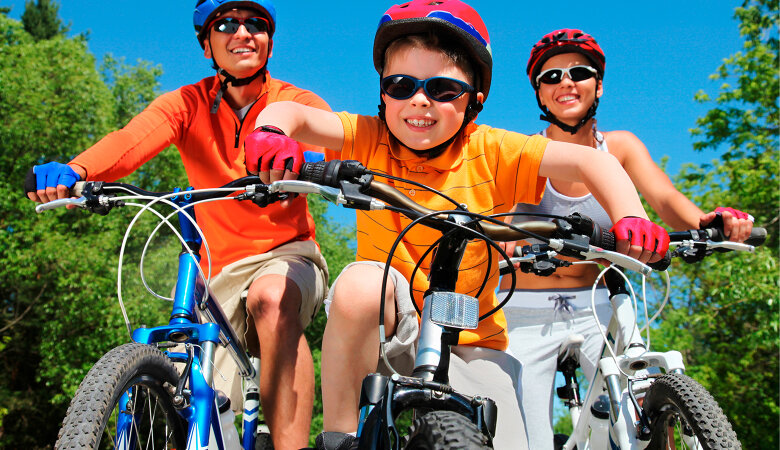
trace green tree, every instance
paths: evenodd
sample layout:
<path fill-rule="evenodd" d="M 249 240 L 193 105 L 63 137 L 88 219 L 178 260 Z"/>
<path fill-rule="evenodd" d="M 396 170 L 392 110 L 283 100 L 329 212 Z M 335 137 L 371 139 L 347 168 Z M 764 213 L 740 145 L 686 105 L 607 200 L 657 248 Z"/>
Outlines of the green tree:
<path fill-rule="evenodd" d="M 61 19 L 58 17 L 59 5 L 56 1 L 48 0 L 27 0 L 25 4 L 25 10 L 21 17 L 24 28 L 36 41 L 52 39 L 57 36 L 65 36 L 70 26 L 63 26 Z"/>
<path fill-rule="evenodd" d="M 731 205 L 754 214 L 757 225 L 769 229 L 769 241 L 754 253 L 717 254 L 696 265 L 675 265 L 675 272 L 683 276 L 675 282 L 681 289 L 676 308 L 666 310 L 660 329 L 661 340 L 654 342 L 662 348 L 672 348 L 682 351 L 690 374 L 711 392 L 732 422 L 744 448 L 777 448 L 779 444 L 776 430 L 779 415 L 778 390 L 780 378 L 778 326 L 780 319 L 778 308 L 777 226 L 778 214 L 778 0 L 746 0 L 735 12 L 744 41 L 744 50 L 726 59 L 712 79 L 722 81 L 713 109 L 697 121 L 697 128 L 692 130 L 696 150 L 720 152 L 720 159 L 700 166 L 686 165 L 677 179 L 679 188 L 705 210 L 724 205 Z M 703 92 L 699 92 L 695 99 L 704 103 L 713 101 Z"/>
<path fill-rule="evenodd" d="M 36 216 L 31 202 L 21 195 L 22 181 L 27 170 L 35 164 L 51 160 L 66 161 L 116 127 L 118 99 L 96 70 L 94 57 L 88 52 L 83 36 L 70 39 L 59 36 L 46 40 L 35 40 L 20 23 L 2 14 L 0 20 L 0 97 L 0 168 L 4 174 L 0 187 L 0 298 L 2 305 L 0 320 L 0 405 L 0 448 L 50 448 L 70 397 L 90 365 L 112 345 L 128 340 L 115 304 L 116 251 L 128 219 L 120 216 L 93 217 L 74 211 L 65 211 Z M 141 92 L 149 91 L 149 78 L 142 69 L 137 76 L 118 67 L 115 73 Z M 156 78 L 150 88 L 158 87 Z"/>

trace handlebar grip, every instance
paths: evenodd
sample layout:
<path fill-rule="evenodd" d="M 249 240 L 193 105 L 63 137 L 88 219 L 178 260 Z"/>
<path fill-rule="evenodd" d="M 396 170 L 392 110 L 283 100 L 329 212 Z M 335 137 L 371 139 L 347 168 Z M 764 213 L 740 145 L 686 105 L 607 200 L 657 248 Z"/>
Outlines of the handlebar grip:
<path fill-rule="evenodd" d="M 319 184 L 323 184 L 325 176 L 325 171 L 327 163 L 323 161 L 318 162 L 306 162 L 302 164 L 301 171 L 299 179 Z"/>
<path fill-rule="evenodd" d="M 606 250 L 615 251 L 616 245 L 615 237 L 613 232 L 608 231 L 601 231 L 600 242 L 594 244 Z"/>
<path fill-rule="evenodd" d="M 606 250 L 612 251 L 616 251 L 616 243 L 614 233 L 602 230 L 599 236 L 595 235 L 591 238 L 592 244 L 600 247 Z M 664 271 L 669 267 L 672 258 L 671 253 L 668 249 L 666 253 L 662 259 L 653 263 L 647 263 L 648 266 L 657 271 Z M 597 240 L 598 242 L 592 242 Z"/>
<path fill-rule="evenodd" d="M 32 166 L 28 171 L 25 176 L 24 185 L 24 190 L 25 194 L 37 191 L 36 175 Z"/>
<path fill-rule="evenodd" d="M 767 237 L 767 232 L 765 228 L 761 227 L 754 227 L 751 232 L 750 237 L 744 242 L 749 245 L 758 246 L 764 243 Z"/>
<path fill-rule="evenodd" d="M 656 271 L 662 271 L 666 270 L 669 266 L 672 258 L 671 253 L 668 249 L 666 253 L 662 259 L 653 263 L 647 263 L 647 265 Z"/>

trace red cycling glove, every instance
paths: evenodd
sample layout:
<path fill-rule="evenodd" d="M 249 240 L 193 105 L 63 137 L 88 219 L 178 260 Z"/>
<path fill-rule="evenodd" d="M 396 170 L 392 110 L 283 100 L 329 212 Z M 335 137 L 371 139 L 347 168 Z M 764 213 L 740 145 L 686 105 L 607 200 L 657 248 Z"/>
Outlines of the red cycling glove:
<path fill-rule="evenodd" d="M 636 217 L 624 217 L 614 224 L 610 231 L 615 235 L 616 241 L 623 240 L 628 240 L 632 246 L 640 246 L 647 251 L 653 252 L 659 255 L 665 255 L 668 250 L 670 241 L 667 231 L 662 227 L 648 220 Z"/>
<path fill-rule="evenodd" d="M 268 126 L 262 126 L 248 135 L 245 141 L 245 162 L 248 173 L 266 172 L 272 169 L 279 170 L 285 170 L 288 160 L 292 160 L 288 169 L 295 173 L 299 173 L 304 160 L 304 154 L 303 149 L 299 143 L 293 139 L 286 136 L 279 128 Z"/>

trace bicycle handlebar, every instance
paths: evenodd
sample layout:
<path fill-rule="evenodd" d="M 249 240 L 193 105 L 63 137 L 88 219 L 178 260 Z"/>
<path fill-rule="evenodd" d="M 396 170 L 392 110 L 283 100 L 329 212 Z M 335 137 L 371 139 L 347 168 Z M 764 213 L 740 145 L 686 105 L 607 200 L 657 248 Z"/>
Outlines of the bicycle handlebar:
<path fill-rule="evenodd" d="M 245 190 L 244 194 L 238 195 L 239 200 L 251 199 L 262 206 L 280 198 L 283 193 L 309 193 L 320 194 L 332 202 L 356 209 L 377 210 L 390 207 L 413 220 L 427 216 L 421 223 L 441 230 L 447 227 L 442 224 L 446 216 L 417 203 L 395 188 L 374 179 L 374 174 L 357 161 L 332 160 L 328 162 L 303 163 L 299 180 L 283 180 L 264 185 L 257 176 L 244 177 L 233 181 L 217 189 L 160 193 L 150 192 L 123 183 L 77 182 L 72 190 L 73 195 L 83 197 L 57 200 L 36 206 L 36 212 L 41 212 L 67 205 L 74 205 L 104 214 L 113 206 L 121 203 L 121 197 L 116 198 L 111 194 L 128 193 L 153 197 L 161 197 L 181 194 L 190 196 L 192 201 L 228 196 L 236 191 Z M 548 238 L 550 247 L 560 254 L 583 259 L 607 259 L 626 268 L 644 273 L 650 273 L 649 267 L 625 255 L 615 253 L 615 240 L 613 234 L 600 228 L 588 218 L 577 215 L 555 221 L 531 221 L 518 224 L 506 224 L 494 218 L 474 221 L 479 232 L 496 241 L 514 241 L 535 237 Z M 657 270 L 665 270 L 671 259 L 668 254 L 665 259 L 650 266 Z"/>

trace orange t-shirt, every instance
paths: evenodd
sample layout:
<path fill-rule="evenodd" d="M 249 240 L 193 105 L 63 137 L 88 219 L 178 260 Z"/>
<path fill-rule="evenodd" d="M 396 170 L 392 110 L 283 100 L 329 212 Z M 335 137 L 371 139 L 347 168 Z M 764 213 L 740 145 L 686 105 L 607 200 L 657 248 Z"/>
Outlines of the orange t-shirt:
<path fill-rule="evenodd" d="M 190 185 L 197 189 L 218 187 L 246 175 L 244 144 L 245 136 L 255 129 L 255 121 L 260 111 L 269 103 L 288 100 L 330 111 L 324 100 L 312 93 L 267 76 L 261 92 L 242 121 L 224 99 L 220 104 L 216 114 L 211 114 L 210 109 L 221 83 L 216 76 L 203 79 L 199 82 L 162 95 L 156 99 L 122 129 L 111 133 L 70 162 L 86 169 L 88 181 L 114 181 L 131 173 L 172 143 L 178 148 Z M 207 238 L 212 259 L 212 275 L 218 274 L 225 265 L 249 256 L 265 253 L 287 242 L 314 239 L 314 222 L 308 211 L 306 199 L 298 196 L 287 209 L 274 204 L 261 208 L 249 201 L 219 201 L 196 205 L 196 217 Z M 206 252 L 202 250 L 204 270 L 207 266 Z"/>
<path fill-rule="evenodd" d="M 345 131 L 345 141 L 340 151 L 326 150 L 327 159 L 357 160 L 373 171 L 415 181 L 440 191 L 467 207 L 469 211 L 487 215 L 507 212 L 517 203 L 539 203 L 543 194 L 546 178 L 538 176 L 538 170 L 548 139 L 538 136 L 531 137 L 482 125 L 469 124 L 463 133 L 443 153 L 432 159 L 419 156 L 390 137 L 386 125 L 376 117 L 338 113 Z M 380 211 L 357 211 L 357 259 L 386 262 L 389 250 L 399 234 L 412 221 L 400 214 L 384 210 Z M 418 224 L 406 235 L 394 253 L 392 265 L 409 280 L 417 262 L 432 243 L 442 236 L 440 232 Z M 471 241 L 461 263 L 456 292 L 476 296 L 487 272 L 488 254 L 485 242 Z M 501 310 L 481 322 L 476 330 L 463 330 L 460 335 L 460 344 L 475 345 L 502 350 L 507 347 L 506 318 Z M 386 182 L 428 208 L 436 210 L 451 210 L 455 205 L 436 194 L 409 184 L 377 177 L 377 181 Z M 492 309 L 498 304 L 495 292 L 498 282 L 498 257 L 495 251 L 488 281 L 479 298 L 481 315 Z M 412 280 L 415 302 L 421 307 L 423 294 L 427 287 L 431 259 L 429 254 Z"/>

